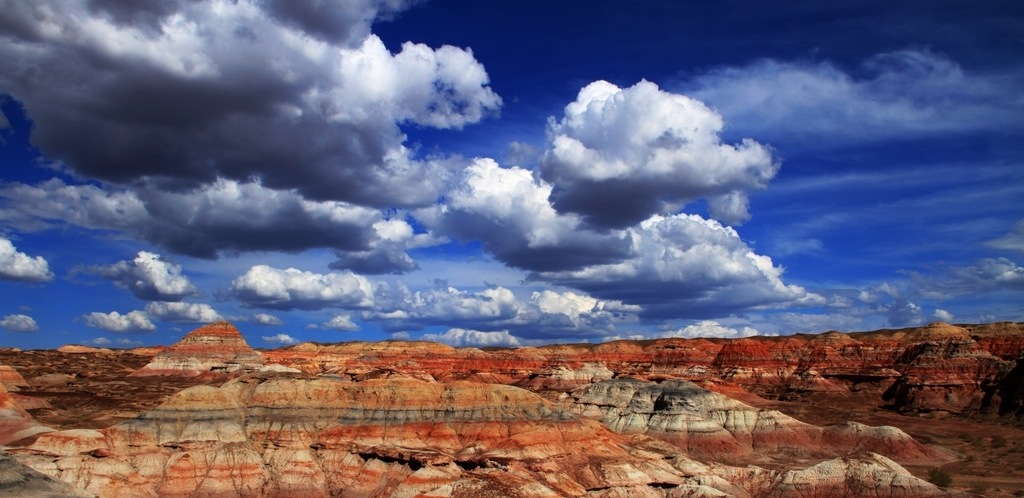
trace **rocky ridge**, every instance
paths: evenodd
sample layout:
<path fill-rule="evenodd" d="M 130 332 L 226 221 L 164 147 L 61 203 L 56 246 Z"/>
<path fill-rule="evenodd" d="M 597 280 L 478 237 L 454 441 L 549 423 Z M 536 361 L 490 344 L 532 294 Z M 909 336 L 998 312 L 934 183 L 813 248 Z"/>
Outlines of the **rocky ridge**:
<path fill-rule="evenodd" d="M 151 412 L 104 430 L 72 430 L 43 434 L 30 446 L 11 450 L 18 460 L 38 471 L 73 485 L 78 490 L 102 496 L 550 496 L 750 496 L 788 496 L 796 488 L 808 497 L 831 496 L 838 488 L 873 489 L 876 496 L 955 496 L 913 476 L 890 459 L 871 453 L 860 453 L 791 472 L 700 463 L 675 447 L 644 436 L 621 435 L 520 388 L 458 381 L 444 383 L 399 377 L 354 382 L 332 377 L 267 373 L 239 377 L 219 387 L 199 386 L 182 391 Z M 891 486 L 874 481 L 884 475 Z"/>
<path fill-rule="evenodd" d="M 15 365 L 14 374 L 34 372 L 19 381 L 8 371 L 12 388 L 24 384 L 24 397 L 0 392 L 0 432 L 18 462 L 71 486 L 72 493 L 103 496 L 731 496 L 754 497 L 783 496 L 961 496 L 958 492 L 935 487 L 905 469 L 943 465 L 956 455 L 921 442 L 896 427 L 855 422 L 816 426 L 779 411 L 774 405 L 815 396 L 873 402 L 906 413 L 1021 418 L 1024 338 L 1021 324 L 962 326 L 939 324 L 914 329 L 739 339 L 670 339 L 503 349 L 456 348 L 429 342 L 306 344 L 262 352 L 251 349 L 234 325 L 221 323 L 200 327 L 170 347 L 131 351 L 62 351 L 52 358 L 82 366 L 50 372 L 38 366 L 48 352 L 7 352 L 2 361 Z M 49 422 L 57 412 L 32 403 L 63 402 L 69 389 L 86 397 L 105 381 L 138 393 L 174 393 L 159 403 L 139 403 L 119 415 L 94 418 L 120 422 L 72 427 Z M 117 365 L 126 362 L 137 366 L 123 371 L 96 372 L 89 364 Z M 37 423 L 29 413 L 48 416 L 46 424 Z"/>

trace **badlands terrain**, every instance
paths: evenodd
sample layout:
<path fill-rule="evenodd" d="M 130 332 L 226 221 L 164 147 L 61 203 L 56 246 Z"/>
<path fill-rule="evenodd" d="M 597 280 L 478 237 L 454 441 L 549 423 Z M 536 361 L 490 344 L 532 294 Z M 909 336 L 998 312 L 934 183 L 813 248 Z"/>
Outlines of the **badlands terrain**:
<path fill-rule="evenodd" d="M 522 497 L 822 497 L 845 496 L 896 497 L 1024 496 L 1024 324 L 933 325 L 911 329 L 736 339 L 670 339 L 481 350 L 423 342 L 304 344 L 268 351 L 252 350 L 233 324 L 219 323 L 200 327 L 170 347 L 111 350 L 72 345 L 45 351 L 0 350 L 0 496 L 159 496 Z"/>

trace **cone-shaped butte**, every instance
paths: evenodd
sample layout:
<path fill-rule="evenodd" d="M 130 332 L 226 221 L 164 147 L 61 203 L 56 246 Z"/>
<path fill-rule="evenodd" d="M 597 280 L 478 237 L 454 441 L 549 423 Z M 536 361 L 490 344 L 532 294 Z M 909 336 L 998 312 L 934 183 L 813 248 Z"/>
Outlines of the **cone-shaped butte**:
<path fill-rule="evenodd" d="M 169 348 L 156 355 L 151 362 L 131 375 L 136 377 L 143 376 L 211 377 L 209 378 L 231 377 L 258 370 L 264 363 L 260 354 L 249 346 L 238 329 L 228 322 L 218 322 L 199 327 L 188 334 L 181 340 Z"/>

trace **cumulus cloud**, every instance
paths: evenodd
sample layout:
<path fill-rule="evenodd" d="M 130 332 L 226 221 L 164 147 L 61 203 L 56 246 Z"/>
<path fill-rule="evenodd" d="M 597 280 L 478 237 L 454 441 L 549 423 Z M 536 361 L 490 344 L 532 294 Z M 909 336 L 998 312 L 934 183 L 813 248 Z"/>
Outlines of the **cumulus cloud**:
<path fill-rule="evenodd" d="M 728 327 L 713 320 L 705 320 L 688 325 L 680 329 L 660 333 L 659 336 L 665 338 L 670 337 L 693 338 L 738 338 L 762 335 L 758 330 L 748 326 L 737 328 Z"/>
<path fill-rule="evenodd" d="M 501 107 L 501 99 L 490 89 L 487 73 L 469 50 L 445 45 L 437 49 L 407 42 L 394 54 L 368 29 L 376 16 L 401 10 L 406 2 L 308 2 L 248 1 L 168 2 L 160 8 L 95 7 L 96 2 L 71 3 L 45 0 L 12 6 L 0 13 L 0 21 L 5 27 L 0 57 L 9 62 L 0 69 L 0 85 L 23 105 L 34 121 L 33 140 L 47 157 L 58 160 L 77 173 L 110 182 L 129 184 L 142 179 L 180 188 L 210 184 L 220 178 L 243 182 L 258 177 L 269 189 L 294 190 L 306 198 L 352 202 L 377 207 L 426 205 L 435 201 L 449 167 L 442 161 L 416 161 L 405 145 L 399 123 L 456 129 L 478 121 Z M 26 67 L 45 67 L 47 71 L 22 71 Z"/>
<path fill-rule="evenodd" d="M 323 328 L 340 331 L 355 331 L 359 329 L 358 325 L 354 323 L 351 316 L 347 314 L 343 314 L 341 315 L 337 315 L 322 324 Z"/>
<path fill-rule="evenodd" d="M 109 338 L 103 337 L 98 337 L 86 342 L 98 346 L 107 346 L 112 344 L 112 342 Z"/>
<path fill-rule="evenodd" d="M 935 309 L 933 316 L 939 321 L 949 323 L 953 323 L 955 319 L 954 315 L 950 312 L 946 310 L 942 309 Z"/>
<path fill-rule="evenodd" d="M 374 305 L 374 289 L 372 284 L 367 278 L 350 272 L 321 274 L 290 268 L 282 270 L 265 265 L 256 265 L 233 281 L 231 287 L 232 293 L 244 306 L 287 310 L 292 309 L 314 310 L 333 307 L 338 308 L 368 308 Z"/>
<path fill-rule="evenodd" d="M 681 206 L 700 198 L 710 199 L 712 215 L 729 223 L 740 223 L 748 218 L 746 192 L 765 188 L 780 167 L 767 148 L 747 138 L 737 145 L 723 144 L 719 136 L 724 124 L 720 116 L 701 102 L 684 96 L 663 91 L 647 80 L 625 89 L 604 81 L 597 81 L 583 88 L 574 102 L 566 106 L 563 119 L 551 122 L 549 132 L 551 144 L 540 161 L 540 175 L 555 188 L 550 192 L 554 207 L 563 212 L 578 213 L 589 223 L 602 228 L 621 228 L 632 225 L 653 215 L 676 213 Z"/>
<path fill-rule="evenodd" d="M 542 272 L 537 275 L 545 280 L 581 289 L 601 298 L 613 299 L 643 307 L 642 315 L 650 317 L 684 317 L 719 316 L 738 309 L 769 306 L 825 304 L 825 298 L 796 285 L 787 285 L 782 280 L 783 269 L 774 265 L 770 257 L 757 254 L 742 240 L 734 229 L 696 215 L 675 215 L 671 216 L 654 216 L 628 231 L 633 245 L 632 256 L 614 264 L 594 265 L 572 271 Z"/>
<path fill-rule="evenodd" d="M 119 286 L 128 289 L 137 297 L 144 300 L 177 301 L 196 294 L 198 290 L 181 272 L 181 266 L 162 260 L 160 255 L 144 251 L 140 251 L 133 260 L 121 261 L 112 265 L 91 267 L 86 270 L 109 279 Z"/>
<path fill-rule="evenodd" d="M 54 276 L 50 269 L 47 261 L 41 256 L 33 257 L 18 251 L 10 240 L 0 237 L 0 279 L 30 282 L 44 282 L 52 280 Z"/>
<path fill-rule="evenodd" d="M 366 275 L 393 273 L 397 274 L 419 269 L 419 267 L 405 251 L 411 249 L 439 244 L 446 240 L 429 233 L 415 233 L 411 224 L 404 219 L 392 218 L 375 222 L 372 226 L 375 236 L 366 250 L 359 251 L 337 252 L 338 260 L 329 265 L 330 269 L 347 270 Z"/>
<path fill-rule="evenodd" d="M 204 303 L 169 302 L 157 301 L 148 303 L 145 307 L 145 312 L 149 315 L 163 321 L 187 323 L 209 323 L 224 320 L 224 318 L 209 305 Z"/>
<path fill-rule="evenodd" d="M 298 343 L 299 341 L 293 337 L 287 334 L 281 333 L 271 336 L 262 336 L 262 339 L 264 342 L 285 345 L 290 345 Z"/>
<path fill-rule="evenodd" d="M 711 105 L 729 121 L 732 130 L 773 140 L 795 140 L 805 147 L 814 147 L 817 142 L 831 144 L 906 138 L 912 136 L 1003 130 L 1008 126 L 1017 126 L 1024 107 L 1020 101 L 1006 98 L 1024 83 L 1024 76 L 1017 74 L 990 74 L 969 72 L 945 55 L 927 50 L 909 49 L 878 54 L 864 61 L 857 72 L 849 72 L 828 62 L 788 62 L 764 60 L 742 67 L 721 68 L 680 85 L 684 92 Z"/>
<path fill-rule="evenodd" d="M 486 347 L 515 347 L 521 345 L 520 340 L 506 331 L 497 331 L 487 332 L 454 328 L 440 334 L 425 334 L 420 337 L 425 340 L 445 343 L 457 347 L 469 346 Z"/>
<path fill-rule="evenodd" d="M 503 168 L 491 159 L 482 158 L 476 160 L 465 169 L 460 179 L 446 196 L 446 203 L 435 210 L 422 210 L 416 213 L 420 219 L 440 232 L 464 241 L 481 240 L 486 250 L 508 265 L 531 270 L 548 270 L 574 268 L 589 264 L 612 262 L 628 254 L 629 241 L 619 234 L 599 234 L 583 228 L 577 215 L 560 215 L 548 202 L 552 192 L 551 185 L 535 178 L 531 172 L 519 167 Z"/>
<path fill-rule="evenodd" d="M 256 325 L 265 326 L 275 326 L 282 325 L 284 322 L 279 318 L 273 315 L 265 313 L 258 313 L 253 316 L 253 321 Z"/>
<path fill-rule="evenodd" d="M 389 294 L 387 301 L 382 297 L 376 309 L 362 312 L 361 316 L 364 320 L 378 322 L 386 330 L 417 330 L 433 326 L 458 326 L 486 330 L 509 330 L 521 337 L 549 339 L 582 335 L 595 335 L 613 330 L 617 324 L 635 322 L 639 307 L 627 305 L 617 301 L 601 300 L 570 291 L 558 292 L 549 290 L 534 292 L 528 297 L 517 296 L 511 289 L 497 286 L 474 292 L 458 289 L 450 286 L 413 292 L 403 289 Z"/>
<path fill-rule="evenodd" d="M 152 322 L 146 312 L 136 310 L 123 314 L 115 311 L 110 313 L 92 312 L 82 317 L 87 326 L 101 329 L 113 332 L 146 332 L 155 330 L 156 326 Z"/>
<path fill-rule="evenodd" d="M 3 317 L 0 321 L 0 328 L 12 332 L 34 332 L 39 330 L 39 327 L 33 318 L 29 316 L 21 314 L 11 314 Z"/>
<path fill-rule="evenodd" d="M 309 201 L 293 191 L 270 189 L 258 182 L 242 182 L 220 179 L 208 185 L 185 191 L 163 191 L 151 185 L 127 188 L 101 188 L 94 185 L 69 185 L 57 178 L 35 185 L 15 183 L 0 184 L 0 195 L 5 207 L 0 210 L 0 218 L 24 230 L 44 229 L 56 223 L 102 230 L 117 230 L 180 254 L 208 258 L 216 257 L 221 252 L 272 250 L 293 252 L 315 247 L 331 248 L 348 251 L 372 251 L 371 245 L 377 236 L 371 226 L 381 219 L 380 211 L 337 201 Z"/>

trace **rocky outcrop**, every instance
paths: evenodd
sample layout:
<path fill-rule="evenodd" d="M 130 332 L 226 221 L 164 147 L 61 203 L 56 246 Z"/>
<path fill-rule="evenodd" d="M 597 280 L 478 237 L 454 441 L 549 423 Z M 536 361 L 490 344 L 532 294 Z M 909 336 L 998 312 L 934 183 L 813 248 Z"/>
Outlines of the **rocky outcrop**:
<path fill-rule="evenodd" d="M 134 376 L 165 376 L 215 378 L 226 378 L 258 370 L 264 363 L 259 352 L 252 349 L 238 330 L 228 322 L 218 322 L 195 329 L 174 345 L 160 352 L 153 357 L 152 361 L 132 374 Z"/>
<path fill-rule="evenodd" d="M 884 394 L 884 399 L 892 400 L 899 409 L 906 411 L 944 411 L 960 413 L 972 406 L 980 407 L 984 400 L 986 386 L 994 384 L 1007 373 L 1009 364 L 990 353 L 972 339 L 955 338 L 947 341 L 931 341 L 912 345 L 905 350 L 898 362 L 903 373 Z"/>
<path fill-rule="evenodd" d="M 70 430 L 43 434 L 30 446 L 12 450 L 19 461 L 46 475 L 70 483 L 76 492 L 119 497 L 185 496 L 252 497 L 330 496 L 349 497 L 443 497 L 510 496 L 590 497 L 781 496 L 797 490 L 812 498 L 843 490 L 873 489 L 871 496 L 953 496 L 915 478 L 894 462 L 869 452 L 791 472 L 696 461 L 678 447 L 641 435 L 619 434 L 520 388 L 458 381 L 447 383 L 393 377 L 354 382 L 331 376 L 314 377 L 290 374 L 259 374 L 236 378 L 219 387 L 197 386 L 182 391 L 154 410 L 105 430 Z"/>
<path fill-rule="evenodd" d="M 602 382 L 572 392 L 573 411 L 583 416 L 598 420 L 616 432 L 627 434 L 647 434 L 670 443 L 699 458 L 738 461 L 755 461 L 762 456 L 783 452 L 822 457 L 851 454 L 860 451 L 873 451 L 906 462 L 936 462 L 943 458 L 895 427 L 871 427 L 854 422 L 822 428 L 799 421 L 776 410 L 758 409 L 684 380 L 673 380 L 656 383 L 622 379 Z"/>
<path fill-rule="evenodd" d="M 769 491 L 762 496 L 766 498 L 820 498 L 868 496 L 873 497 L 914 497 L 971 496 L 966 493 L 951 492 L 940 488 L 924 480 L 915 477 L 893 461 L 883 456 L 871 453 L 852 456 L 825 461 L 805 469 L 786 471 L 779 476 Z"/>
<path fill-rule="evenodd" d="M 18 458 L 35 469 L 101 496 L 405 496 L 442 489 L 534 496 L 581 496 L 596 490 L 643 497 L 646 489 L 681 486 L 686 478 L 659 455 L 627 445 L 628 439 L 613 433 L 596 422 L 581 419 L 527 391 L 512 387 L 458 382 L 447 384 L 403 378 L 351 382 L 333 378 L 313 378 L 278 375 L 235 379 L 221 387 L 198 386 L 181 392 L 155 410 L 106 430 L 73 430 L 44 435 L 27 448 L 17 450 Z"/>
<path fill-rule="evenodd" d="M 17 391 L 22 388 L 28 387 L 28 384 L 22 375 L 17 370 L 10 366 L 6 365 L 0 365 L 0 385 L 4 386 L 8 392 L 13 391 Z"/>
<path fill-rule="evenodd" d="M 44 432 L 54 431 L 53 429 L 37 423 L 32 418 L 22 407 L 18 405 L 4 387 L 0 384 L 0 445 L 31 437 Z"/>
<path fill-rule="evenodd" d="M 62 482 L 40 473 L 18 462 L 5 453 L 0 452 L 0 495 L 9 498 L 66 498 L 88 496 L 77 493 L 68 483 Z"/>

